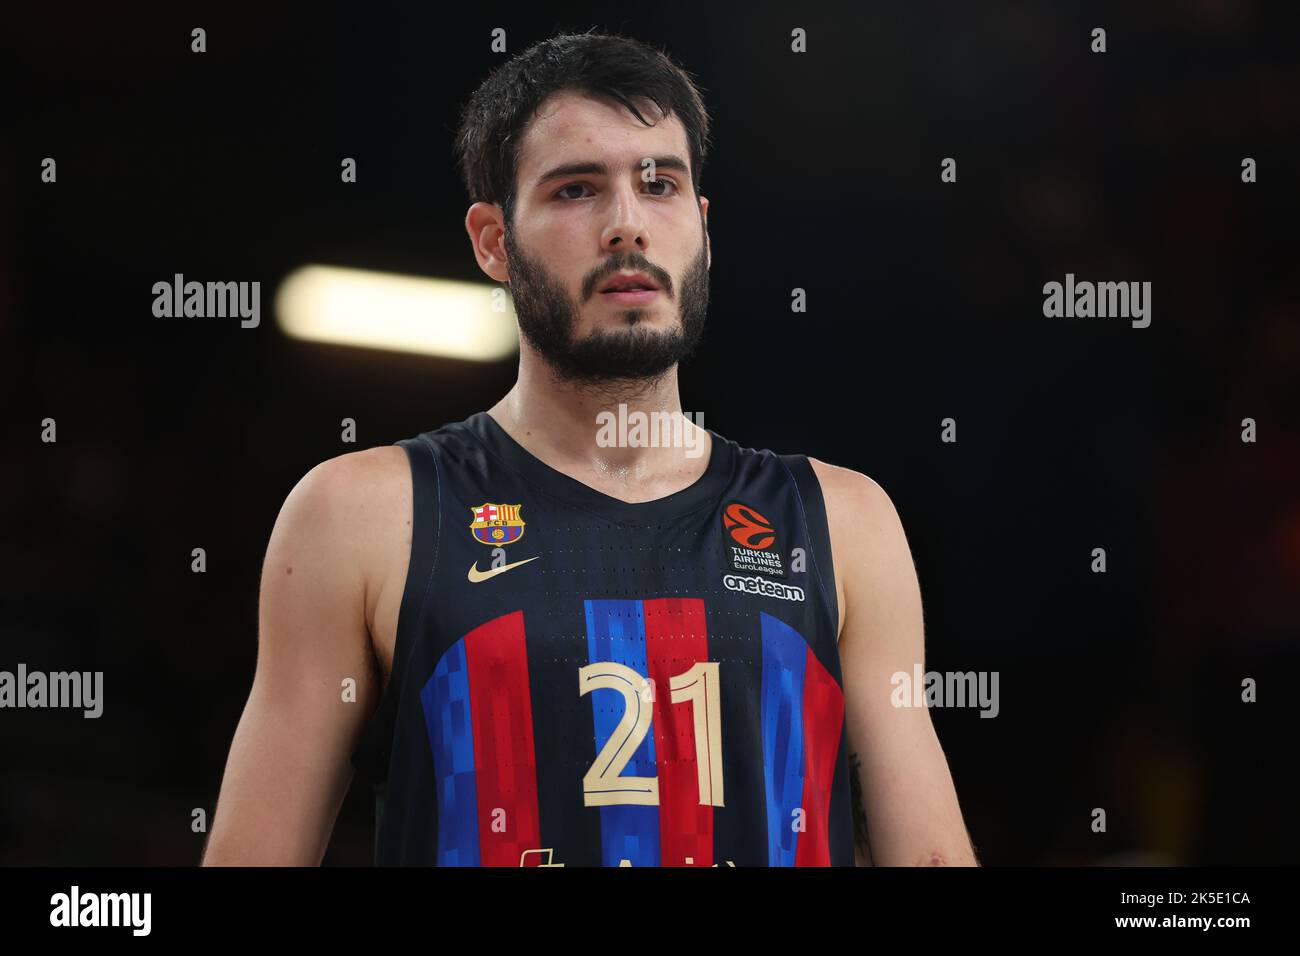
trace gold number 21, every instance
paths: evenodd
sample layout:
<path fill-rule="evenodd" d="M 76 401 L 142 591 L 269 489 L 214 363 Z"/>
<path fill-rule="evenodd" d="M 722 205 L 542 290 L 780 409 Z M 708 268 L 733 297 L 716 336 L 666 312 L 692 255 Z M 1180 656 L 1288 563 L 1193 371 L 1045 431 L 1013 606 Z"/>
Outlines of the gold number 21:
<path fill-rule="evenodd" d="M 583 778 L 585 806 L 632 805 L 659 805 L 658 777 L 620 776 L 650 729 L 654 713 L 649 680 L 632 668 L 617 662 L 597 662 L 578 668 L 580 697 L 596 689 L 608 688 L 620 692 L 625 703 L 622 717 Z M 700 805 L 724 806 L 719 695 L 718 662 L 696 662 L 690 669 L 669 678 L 671 704 L 691 701 Z"/>

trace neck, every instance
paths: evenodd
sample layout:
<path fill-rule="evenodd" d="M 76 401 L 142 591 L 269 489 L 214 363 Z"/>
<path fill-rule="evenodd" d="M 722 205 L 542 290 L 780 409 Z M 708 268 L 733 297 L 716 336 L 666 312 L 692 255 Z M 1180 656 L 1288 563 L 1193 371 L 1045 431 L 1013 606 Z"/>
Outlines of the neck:
<path fill-rule="evenodd" d="M 711 437 L 681 411 L 676 366 L 654 379 L 578 383 L 558 378 L 545 363 L 524 361 L 521 354 L 520 374 L 513 388 L 488 412 L 517 443 L 542 462 L 583 482 L 629 501 L 652 500 L 685 488 L 705 472 L 711 452 Z"/>

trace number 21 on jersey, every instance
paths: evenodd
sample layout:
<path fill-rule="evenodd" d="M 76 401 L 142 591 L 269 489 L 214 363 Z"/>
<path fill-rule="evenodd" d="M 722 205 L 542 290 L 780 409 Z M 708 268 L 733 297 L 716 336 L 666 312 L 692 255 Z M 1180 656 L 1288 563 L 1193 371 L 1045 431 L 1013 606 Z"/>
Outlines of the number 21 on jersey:
<path fill-rule="evenodd" d="M 580 667 L 578 671 L 580 697 L 599 689 L 610 689 L 621 693 L 624 703 L 624 714 L 583 778 L 585 806 L 636 805 L 659 805 L 658 777 L 620 776 L 652 726 L 654 704 L 651 681 L 632 668 L 617 662 L 602 661 Z M 679 674 L 670 676 L 670 703 L 676 704 L 688 702 L 692 708 L 695 750 L 700 805 L 724 806 L 721 746 L 718 663 L 701 661 Z"/>

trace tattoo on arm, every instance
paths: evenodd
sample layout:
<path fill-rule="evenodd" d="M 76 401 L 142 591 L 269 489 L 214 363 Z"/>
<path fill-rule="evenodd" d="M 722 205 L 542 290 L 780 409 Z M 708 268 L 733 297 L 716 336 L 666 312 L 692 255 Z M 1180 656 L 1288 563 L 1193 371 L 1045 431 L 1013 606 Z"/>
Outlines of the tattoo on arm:
<path fill-rule="evenodd" d="M 851 800 L 854 825 L 854 839 L 856 844 L 866 855 L 868 859 L 874 860 L 870 854 L 870 844 L 860 776 L 861 762 L 857 754 L 850 754 L 850 770 Z"/>

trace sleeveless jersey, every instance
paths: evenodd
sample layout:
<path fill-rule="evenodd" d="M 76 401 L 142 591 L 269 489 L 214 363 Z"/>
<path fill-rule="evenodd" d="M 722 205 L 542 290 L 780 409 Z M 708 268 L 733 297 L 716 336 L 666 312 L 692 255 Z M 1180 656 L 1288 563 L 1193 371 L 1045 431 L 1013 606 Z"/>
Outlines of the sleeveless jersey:
<path fill-rule="evenodd" d="M 658 500 L 627 504 L 553 469 L 524 449 L 485 412 L 397 443 L 407 451 L 413 479 L 412 544 L 389 681 L 351 761 L 376 787 L 376 865 L 501 866 L 854 866 L 844 699 L 837 643 L 838 612 L 824 499 L 808 458 L 743 448 L 713 432 L 707 471 L 691 486 Z"/>

